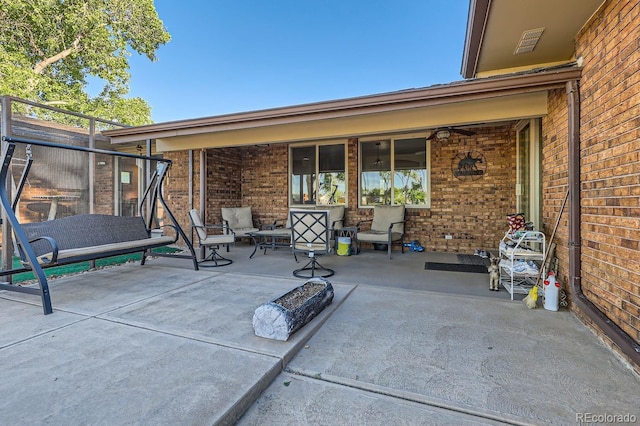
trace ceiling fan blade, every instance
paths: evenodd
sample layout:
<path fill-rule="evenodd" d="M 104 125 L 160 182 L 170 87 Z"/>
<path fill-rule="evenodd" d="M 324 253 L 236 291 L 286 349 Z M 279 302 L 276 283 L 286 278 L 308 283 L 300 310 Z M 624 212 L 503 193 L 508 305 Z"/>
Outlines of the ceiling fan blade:
<path fill-rule="evenodd" d="M 451 128 L 449 130 L 453 132 L 461 134 L 465 136 L 470 136 L 475 135 L 476 132 L 470 131 L 468 130 Z"/>

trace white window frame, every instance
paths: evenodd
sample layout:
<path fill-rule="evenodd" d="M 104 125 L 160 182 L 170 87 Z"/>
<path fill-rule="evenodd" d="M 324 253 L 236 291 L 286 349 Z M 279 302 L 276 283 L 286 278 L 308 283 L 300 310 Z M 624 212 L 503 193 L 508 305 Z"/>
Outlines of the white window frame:
<path fill-rule="evenodd" d="M 358 183 L 358 208 L 367 209 L 373 208 L 375 205 L 362 205 L 361 185 L 362 163 L 362 153 L 361 151 L 362 143 L 368 143 L 378 141 L 389 140 L 391 144 L 390 151 L 390 159 L 391 165 L 395 164 L 395 141 L 400 140 L 416 138 L 425 138 L 425 152 L 426 158 L 425 162 L 426 170 L 426 197 L 424 205 L 406 205 L 407 208 L 416 209 L 427 209 L 431 208 L 431 142 L 428 138 L 429 134 L 421 133 L 411 133 L 407 134 L 383 135 L 372 137 L 363 137 L 358 139 L 358 171 L 357 175 Z M 391 199 L 393 204 L 395 188 L 394 181 L 394 170 L 392 167 L 391 172 Z"/>
<path fill-rule="evenodd" d="M 534 118 L 527 120 L 522 120 L 516 124 L 516 157 L 519 161 L 516 161 L 516 205 L 520 207 L 522 194 L 526 191 L 529 199 L 529 210 L 525 212 L 526 220 L 534 223 L 535 229 L 542 229 L 541 206 L 542 201 L 541 196 L 542 181 L 541 164 L 541 149 L 540 118 Z M 529 157 L 527 166 L 529 177 L 529 185 L 526 189 L 522 186 L 521 181 L 523 172 L 520 167 L 520 163 L 519 159 L 522 154 L 520 151 L 520 133 L 529 125 Z"/>

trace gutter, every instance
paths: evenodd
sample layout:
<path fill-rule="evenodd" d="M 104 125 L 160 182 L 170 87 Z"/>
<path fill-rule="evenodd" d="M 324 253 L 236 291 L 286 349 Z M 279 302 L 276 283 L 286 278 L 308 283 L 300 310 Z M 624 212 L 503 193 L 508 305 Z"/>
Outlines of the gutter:
<path fill-rule="evenodd" d="M 563 87 L 567 81 L 580 77 L 581 71 L 579 67 L 568 66 L 551 69 L 543 69 L 497 77 L 489 77 L 402 91 L 277 108 L 160 123 L 121 129 L 104 130 L 101 134 L 111 138 L 112 143 L 128 142 L 129 140 L 149 138 L 154 139 L 176 136 L 178 131 L 194 134 L 208 133 L 223 130 L 240 130 L 248 128 L 309 122 L 389 112 L 498 97 L 514 94 L 529 93 Z"/>
<path fill-rule="evenodd" d="M 581 282 L 581 230 L 580 223 L 581 219 L 580 200 L 580 110 L 579 87 L 577 79 L 566 83 L 566 89 L 568 101 L 568 149 L 569 153 L 568 164 L 569 206 L 569 284 L 573 297 L 573 301 L 576 305 L 623 353 L 631 361 L 640 368 L 640 345 L 590 301 L 582 291 Z"/>

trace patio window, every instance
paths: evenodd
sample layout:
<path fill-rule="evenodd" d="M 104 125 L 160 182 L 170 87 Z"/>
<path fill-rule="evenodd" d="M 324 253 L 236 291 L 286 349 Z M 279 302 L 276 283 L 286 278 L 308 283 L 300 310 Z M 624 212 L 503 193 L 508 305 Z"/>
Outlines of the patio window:
<path fill-rule="evenodd" d="M 429 144 L 425 137 L 405 137 L 363 141 L 360 145 L 360 206 L 364 207 L 381 204 L 388 205 L 403 204 L 416 207 L 429 207 L 430 203 L 429 192 L 428 156 Z"/>
<path fill-rule="evenodd" d="M 290 156 L 291 179 L 290 196 L 290 205 L 322 205 L 345 204 L 346 190 L 346 183 L 345 144 L 322 144 L 291 147 Z"/>

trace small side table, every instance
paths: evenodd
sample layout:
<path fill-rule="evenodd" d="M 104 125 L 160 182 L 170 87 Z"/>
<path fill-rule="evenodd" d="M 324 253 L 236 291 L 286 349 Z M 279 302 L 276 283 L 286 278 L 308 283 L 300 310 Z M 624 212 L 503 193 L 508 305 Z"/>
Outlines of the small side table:
<path fill-rule="evenodd" d="M 336 240 L 335 243 L 336 249 L 338 246 L 338 238 L 343 237 L 349 237 L 351 240 L 351 253 L 349 254 L 356 255 L 359 253 L 359 249 L 357 239 L 357 232 L 358 228 L 354 226 L 352 227 L 344 227 L 336 232 L 335 236 Z"/>
<path fill-rule="evenodd" d="M 258 248 L 264 250 L 264 254 L 266 254 L 267 248 L 275 249 L 279 247 L 291 247 L 291 230 L 284 228 L 277 228 L 270 226 L 269 227 L 258 231 L 248 233 L 247 235 L 253 239 L 254 249 L 252 253 L 249 257 L 251 259 L 255 254 Z"/>

